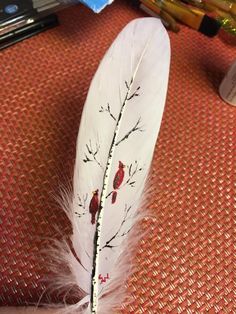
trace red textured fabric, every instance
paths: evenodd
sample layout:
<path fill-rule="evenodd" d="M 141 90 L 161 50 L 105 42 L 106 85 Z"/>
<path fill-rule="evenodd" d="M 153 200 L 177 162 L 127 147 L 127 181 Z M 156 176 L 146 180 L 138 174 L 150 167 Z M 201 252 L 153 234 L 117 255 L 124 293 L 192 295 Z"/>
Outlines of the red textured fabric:
<path fill-rule="evenodd" d="M 235 313 L 235 271 L 234 264 L 235 226 L 236 108 L 225 103 L 220 99 L 217 90 L 222 77 L 235 57 L 235 47 L 229 45 L 219 38 L 211 39 L 184 27 L 178 35 L 170 33 L 172 54 L 169 86 L 166 107 L 154 158 L 151 181 L 155 189 L 155 197 L 149 202 L 155 211 L 155 219 L 144 222 L 144 228 L 150 230 L 137 249 L 136 263 L 137 270 L 128 283 L 128 293 L 134 298 L 129 307 L 123 308 L 122 313 L 211 313 Z M 103 55 L 121 29 L 131 20 L 143 14 L 121 2 L 117 1 L 97 16 L 83 6 L 72 7 L 59 13 L 61 26 L 29 39 L 1 52 L 0 59 L 0 219 L 0 305 L 18 305 L 36 303 L 48 285 L 41 281 L 48 272 L 45 259 L 39 252 L 48 245 L 49 238 L 62 237 L 70 232 L 70 227 L 64 214 L 54 200 L 62 184 L 67 184 L 72 176 L 75 153 L 75 144 L 83 105 L 90 82 Z M 42 297 L 42 302 L 60 302 L 63 296 L 45 293 Z"/>

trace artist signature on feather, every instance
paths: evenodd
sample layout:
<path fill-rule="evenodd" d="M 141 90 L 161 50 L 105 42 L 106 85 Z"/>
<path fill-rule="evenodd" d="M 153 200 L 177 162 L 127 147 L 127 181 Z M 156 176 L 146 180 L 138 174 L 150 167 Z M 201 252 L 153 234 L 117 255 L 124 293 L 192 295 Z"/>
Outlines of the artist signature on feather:
<path fill-rule="evenodd" d="M 108 272 L 106 276 L 102 276 L 100 273 L 98 278 L 100 281 L 100 283 L 106 283 L 107 280 L 110 279 Z"/>

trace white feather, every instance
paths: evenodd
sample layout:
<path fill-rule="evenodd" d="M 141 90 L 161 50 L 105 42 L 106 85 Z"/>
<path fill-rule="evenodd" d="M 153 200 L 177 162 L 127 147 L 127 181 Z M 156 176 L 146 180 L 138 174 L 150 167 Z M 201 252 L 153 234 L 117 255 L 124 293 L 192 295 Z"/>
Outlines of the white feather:
<path fill-rule="evenodd" d="M 73 234 L 71 238 L 76 257 L 68 249 L 65 261 L 70 269 L 74 284 L 84 291 L 85 298 L 79 303 L 65 309 L 63 313 L 93 313 L 106 314 L 110 313 L 119 306 L 124 298 L 124 284 L 131 268 L 130 264 L 131 252 L 130 248 L 134 247 L 141 233 L 137 232 L 138 220 L 145 215 L 145 209 L 141 203 L 146 181 L 150 168 L 152 157 L 161 123 L 167 89 L 169 71 L 170 53 L 169 41 L 167 33 L 159 20 L 154 18 L 144 18 L 135 20 L 128 24 L 118 36 L 104 57 L 91 84 L 82 116 L 77 143 L 77 150 L 74 174 L 73 197 L 71 202 L 66 201 L 67 212 L 73 226 Z M 91 214 L 90 202 L 93 197 L 95 204 L 99 197 L 99 212 Z M 96 219 L 96 223 L 92 224 L 93 215 Z M 141 206 L 143 211 L 137 211 Z M 81 305 L 87 304 L 85 308 Z"/>

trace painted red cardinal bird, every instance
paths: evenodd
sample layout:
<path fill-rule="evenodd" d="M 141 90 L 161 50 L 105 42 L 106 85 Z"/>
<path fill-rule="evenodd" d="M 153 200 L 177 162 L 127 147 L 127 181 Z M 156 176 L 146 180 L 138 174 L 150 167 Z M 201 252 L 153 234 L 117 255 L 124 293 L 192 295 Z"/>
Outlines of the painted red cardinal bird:
<path fill-rule="evenodd" d="M 91 215 L 91 223 L 94 224 L 95 224 L 95 220 L 96 214 L 99 208 L 99 197 L 98 195 L 99 191 L 97 188 L 97 190 L 93 192 L 93 195 L 89 205 L 89 211 Z"/>
<path fill-rule="evenodd" d="M 120 160 L 119 163 L 119 167 L 115 175 L 113 182 L 113 187 L 115 191 L 112 192 L 112 204 L 114 204 L 116 200 L 117 196 L 117 191 L 116 191 L 121 185 L 123 181 L 125 173 L 124 172 L 124 167 L 125 167 L 123 163 Z"/>

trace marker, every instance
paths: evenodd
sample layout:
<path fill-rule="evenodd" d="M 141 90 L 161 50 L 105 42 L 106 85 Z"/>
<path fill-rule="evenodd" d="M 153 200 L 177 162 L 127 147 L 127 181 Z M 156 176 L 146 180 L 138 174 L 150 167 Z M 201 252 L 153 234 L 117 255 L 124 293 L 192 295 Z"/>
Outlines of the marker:
<path fill-rule="evenodd" d="M 199 10 L 193 10 L 189 7 L 183 4 L 182 4 L 175 0 L 151 0 L 153 4 L 154 4 L 166 12 L 179 21 L 188 26 L 200 32 L 209 37 L 214 37 L 218 33 L 220 28 L 220 24 L 213 18 L 208 16 L 204 11 Z"/>
<path fill-rule="evenodd" d="M 232 1 L 218 0 L 208 0 L 207 2 L 215 6 L 220 9 L 229 13 L 233 15 L 236 15 L 236 3 L 230 2 Z"/>
<path fill-rule="evenodd" d="M 173 17 L 166 12 L 162 10 L 161 10 L 156 6 L 149 0 L 141 0 L 141 4 L 140 4 L 139 8 L 149 15 L 154 17 L 161 18 L 162 22 L 166 28 L 170 29 L 171 30 L 176 33 L 179 32 L 180 29 L 177 23 Z"/>

